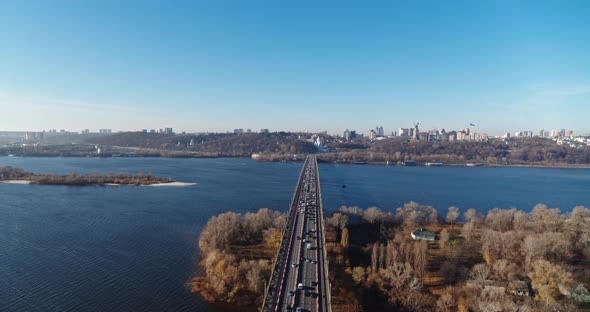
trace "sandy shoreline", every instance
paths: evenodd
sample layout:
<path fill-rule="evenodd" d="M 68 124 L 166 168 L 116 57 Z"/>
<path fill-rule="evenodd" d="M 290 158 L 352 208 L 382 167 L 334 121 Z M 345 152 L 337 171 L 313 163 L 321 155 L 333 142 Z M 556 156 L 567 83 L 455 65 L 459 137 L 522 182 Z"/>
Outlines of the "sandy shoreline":
<path fill-rule="evenodd" d="M 3 180 L 5 181 L 0 181 L 0 183 L 13 184 L 31 184 L 32 182 L 33 181 L 23 180 Z"/>
<path fill-rule="evenodd" d="M 181 187 L 188 186 L 197 185 L 197 183 L 182 182 L 167 182 L 163 183 L 158 183 L 146 185 L 138 185 L 141 186 L 145 186 L 164 187 L 168 186 L 173 187 Z M 11 184 L 38 184 L 31 181 L 27 180 L 4 180 L 0 182 L 0 183 Z M 92 184 L 90 185 L 105 186 L 134 186 L 136 185 L 130 184 L 103 183 L 105 184 Z M 40 185 L 66 185 L 64 184 L 39 184 Z"/>
<path fill-rule="evenodd" d="M 147 185 L 144 186 L 156 187 L 169 186 L 179 187 L 186 186 L 190 186 L 195 185 L 198 183 L 180 182 L 169 182 L 165 183 L 159 183 Z"/>

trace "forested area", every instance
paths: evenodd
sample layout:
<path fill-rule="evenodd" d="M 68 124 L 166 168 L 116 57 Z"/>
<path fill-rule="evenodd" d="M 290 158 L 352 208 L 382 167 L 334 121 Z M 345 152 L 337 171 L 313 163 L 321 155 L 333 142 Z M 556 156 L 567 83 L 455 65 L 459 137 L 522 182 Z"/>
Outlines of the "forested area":
<path fill-rule="evenodd" d="M 300 140 L 296 134 L 283 132 L 269 133 L 221 134 L 223 133 L 193 135 L 189 134 L 183 135 L 173 135 L 133 132 L 127 132 L 123 133 L 118 133 L 108 136 L 92 139 L 87 143 L 113 146 L 147 148 L 152 149 L 159 149 L 175 151 L 183 151 L 204 153 L 211 156 L 240 157 L 249 157 L 253 154 L 258 153 L 315 153 L 318 149 L 311 143 L 306 141 Z"/>
<path fill-rule="evenodd" d="M 398 138 L 372 142 L 367 148 L 337 153 L 330 153 L 317 156 L 319 160 L 327 162 L 347 162 L 362 161 L 395 163 L 413 159 L 419 163 L 432 162 L 441 162 L 447 164 L 464 164 L 468 162 L 476 162 L 490 164 L 518 164 L 525 165 L 532 164 L 539 165 L 562 164 L 590 164 L 590 148 L 574 148 L 563 145 L 558 145 L 550 139 L 536 138 L 505 140 L 471 141 L 429 142 L 420 141 L 412 142 Z"/>
<path fill-rule="evenodd" d="M 200 272 L 199 276 L 194 278 L 189 285 L 192 291 L 198 293 L 207 301 L 218 303 L 229 303 L 233 306 L 241 306 L 242 310 L 249 309 L 255 310 L 262 302 L 265 283 L 269 280 L 272 269 L 271 265 L 282 240 L 282 236 L 286 223 L 285 215 L 263 207 L 258 212 L 241 214 L 232 212 L 227 212 L 211 218 L 201 233 L 199 238 L 200 258 L 199 262 Z"/>
<path fill-rule="evenodd" d="M 461 224 L 459 208 L 449 207 L 446 216 L 440 216 L 433 207 L 411 202 L 391 213 L 375 208 L 342 207 L 327 220 L 328 240 L 334 311 L 429 311 L 582 311 L 590 308 L 590 295 L 588 291 L 590 276 L 590 209 L 578 206 L 570 214 L 562 214 L 558 208 L 550 208 L 542 204 L 536 205 L 530 213 L 514 209 L 492 209 L 485 216 L 473 209 L 466 210 Z M 435 241 L 413 240 L 409 234 L 417 228 L 425 228 L 437 234 Z"/>

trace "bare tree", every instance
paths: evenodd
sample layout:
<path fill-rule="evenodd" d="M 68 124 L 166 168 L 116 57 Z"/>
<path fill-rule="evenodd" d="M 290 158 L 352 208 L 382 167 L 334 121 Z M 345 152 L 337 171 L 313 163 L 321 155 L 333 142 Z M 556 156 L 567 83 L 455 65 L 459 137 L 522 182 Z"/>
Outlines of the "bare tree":
<path fill-rule="evenodd" d="M 470 241 L 472 241 L 475 235 L 475 231 L 476 231 L 474 222 L 470 221 L 463 224 L 463 226 L 461 232 L 464 239 L 469 242 Z"/>
<path fill-rule="evenodd" d="M 447 229 L 443 229 L 440 234 L 439 244 L 441 249 L 446 247 L 448 244 L 450 240 L 450 234 L 448 230 Z"/>
<path fill-rule="evenodd" d="M 371 224 L 373 224 L 377 221 L 380 221 L 382 217 L 383 213 L 382 211 L 375 207 L 369 207 L 364 213 L 364 219 Z"/>
<path fill-rule="evenodd" d="M 480 263 L 473 266 L 470 273 L 471 277 L 477 281 L 482 284 L 486 281 L 490 273 L 490 269 L 487 264 L 483 263 Z"/>
<path fill-rule="evenodd" d="M 379 260 L 378 262 L 379 251 L 379 247 L 378 249 L 379 244 L 377 242 L 373 244 L 372 248 L 371 265 L 372 271 L 373 273 L 377 273 L 378 271 L 378 266 Z"/>
<path fill-rule="evenodd" d="M 454 225 L 457 221 L 459 217 L 460 213 L 459 212 L 459 208 L 457 207 L 452 206 L 448 208 L 448 212 L 446 217 L 446 221 L 452 225 Z"/>
<path fill-rule="evenodd" d="M 425 276 L 426 269 L 428 264 L 428 245 L 426 241 L 418 241 L 414 243 L 413 258 L 413 266 L 415 270 L 417 276 L 421 278 Z"/>

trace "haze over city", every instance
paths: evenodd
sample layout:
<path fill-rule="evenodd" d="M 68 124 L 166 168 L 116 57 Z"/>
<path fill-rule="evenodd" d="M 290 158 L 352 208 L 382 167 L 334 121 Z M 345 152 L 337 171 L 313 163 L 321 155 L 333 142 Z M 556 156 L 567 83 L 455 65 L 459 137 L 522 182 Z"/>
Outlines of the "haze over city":
<path fill-rule="evenodd" d="M 0 107 L 0 131 L 64 129 L 72 130 L 108 128 L 114 131 L 172 127 L 177 131 L 198 132 L 202 131 L 223 132 L 241 128 L 340 133 L 347 128 L 363 132 L 380 125 L 390 132 L 417 122 L 426 128 L 462 129 L 475 122 L 479 131 L 494 135 L 522 130 L 569 129 L 580 135 L 590 132 L 587 121 L 590 114 L 590 43 L 587 32 L 590 27 L 590 5 L 584 1 L 563 3 L 543 1 L 515 2 L 433 2 L 426 6 L 410 3 L 373 2 L 367 3 L 299 1 L 295 3 L 255 1 L 226 3 L 126 3 L 107 1 L 90 3 L 73 1 L 28 3 L 4 0 L 0 5 Z"/>

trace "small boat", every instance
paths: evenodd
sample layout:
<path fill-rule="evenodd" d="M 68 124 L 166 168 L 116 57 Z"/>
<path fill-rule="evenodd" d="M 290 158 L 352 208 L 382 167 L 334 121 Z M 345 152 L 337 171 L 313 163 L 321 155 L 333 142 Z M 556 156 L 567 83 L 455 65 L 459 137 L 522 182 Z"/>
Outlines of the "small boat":
<path fill-rule="evenodd" d="M 416 161 L 412 160 L 408 160 L 401 163 L 403 164 L 401 165 L 406 166 L 416 166 Z"/>
<path fill-rule="evenodd" d="M 466 166 L 470 167 L 483 166 L 483 164 L 479 163 L 467 163 Z"/>
<path fill-rule="evenodd" d="M 360 161 L 356 161 L 354 162 L 353 163 L 353 164 L 360 165 L 368 164 L 366 162 Z"/>
<path fill-rule="evenodd" d="M 445 164 L 438 162 L 429 162 L 425 163 L 426 166 L 433 167 L 437 167 L 442 166 Z"/>

